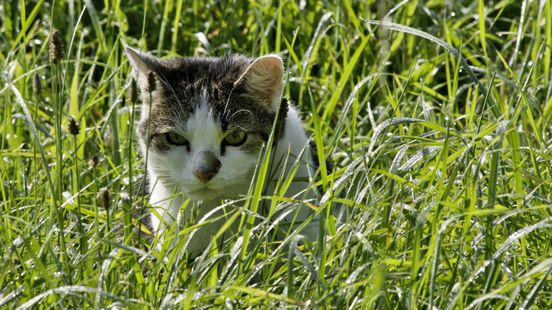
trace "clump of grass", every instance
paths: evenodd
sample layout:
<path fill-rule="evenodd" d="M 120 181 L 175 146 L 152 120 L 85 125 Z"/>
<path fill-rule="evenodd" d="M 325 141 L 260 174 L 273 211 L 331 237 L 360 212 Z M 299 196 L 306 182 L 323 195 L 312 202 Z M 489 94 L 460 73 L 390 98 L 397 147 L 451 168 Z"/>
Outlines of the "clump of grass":
<path fill-rule="evenodd" d="M 181 1 L 94 3 L 90 1 L 4 3 L 0 10 L 0 81 L 0 213 L 0 307 L 28 309 L 41 305 L 66 308 L 147 307 L 191 307 L 458 308 L 551 308 L 552 250 L 551 142 L 552 89 L 550 65 L 552 46 L 552 0 L 459 3 L 406 1 L 398 3 L 348 0 L 337 3 L 326 1 L 264 3 L 238 1 L 230 5 L 214 1 L 185 3 Z M 315 207 L 325 237 L 314 243 L 305 242 L 291 230 L 284 240 L 274 237 L 273 228 L 282 228 L 280 212 L 293 212 L 290 203 L 308 206 L 283 195 L 263 196 L 261 182 L 269 162 L 259 161 L 258 180 L 247 197 L 222 205 L 230 222 L 241 221 L 243 229 L 193 260 L 182 250 L 196 223 L 180 223 L 173 232 L 174 251 L 168 241 L 159 248 L 151 247 L 151 233 L 140 222 L 147 204 L 142 193 L 143 160 L 138 156 L 134 139 L 135 113 L 140 109 L 135 86 L 123 53 L 123 42 L 162 55 L 221 55 L 232 52 L 254 55 L 279 51 L 287 61 L 286 94 L 303 112 L 307 129 L 312 133 L 321 167 L 315 182 L 321 197 Z M 270 216 L 264 219 L 252 211 L 267 206 Z M 284 189 L 291 176 L 283 177 L 279 184 Z M 223 226 L 216 234 L 228 233 L 230 224 Z M 334 170 L 324 164 L 333 161 Z"/>

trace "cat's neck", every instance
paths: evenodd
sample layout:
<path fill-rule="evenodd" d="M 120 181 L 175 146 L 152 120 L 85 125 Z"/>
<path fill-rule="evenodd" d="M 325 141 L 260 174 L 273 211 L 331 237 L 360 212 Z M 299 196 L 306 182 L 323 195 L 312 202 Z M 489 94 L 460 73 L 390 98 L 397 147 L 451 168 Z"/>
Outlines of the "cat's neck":
<path fill-rule="evenodd" d="M 295 166 L 298 161 L 298 166 L 294 176 L 294 181 L 286 193 L 286 196 L 292 196 L 297 194 L 307 188 L 309 183 L 310 171 L 309 169 L 310 151 L 308 147 L 308 139 L 303 128 L 303 124 L 299 117 L 295 108 L 290 107 L 285 122 L 284 133 L 276 145 L 273 160 L 273 167 L 271 173 L 273 180 L 272 184 L 282 175 L 284 179 Z M 268 189 L 268 194 L 273 194 L 274 188 L 270 185 Z M 285 171 L 282 171 L 284 162 L 286 163 L 285 167 Z M 309 194 L 303 197 L 311 197 Z"/>

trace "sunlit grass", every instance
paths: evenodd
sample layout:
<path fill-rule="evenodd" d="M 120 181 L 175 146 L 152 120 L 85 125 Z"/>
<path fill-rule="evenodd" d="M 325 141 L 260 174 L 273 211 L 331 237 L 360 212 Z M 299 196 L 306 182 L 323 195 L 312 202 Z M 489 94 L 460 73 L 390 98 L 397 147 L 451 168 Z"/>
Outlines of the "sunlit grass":
<path fill-rule="evenodd" d="M 552 1 L 469 1 L 464 4 L 447 1 L 343 1 L 267 2 L 133 1 L 109 3 L 73 0 L 48 3 L 39 0 L 0 3 L 0 215 L 0 308 L 76 308 L 209 307 L 440 308 L 552 308 L 552 163 L 551 146 L 552 90 L 550 65 L 552 45 Z M 262 207 L 283 212 L 292 197 L 264 196 L 260 184 L 253 185 L 248 196 L 221 206 L 228 212 L 228 224 L 217 233 L 228 232 L 231 220 L 241 224 L 242 230 L 194 259 L 182 250 L 196 223 L 180 223 L 169 235 L 174 240 L 153 248 L 150 231 L 140 225 L 146 200 L 142 194 L 144 165 L 136 147 L 134 121 L 140 106 L 131 93 L 130 68 L 122 50 L 125 43 L 158 55 L 219 56 L 229 52 L 256 56 L 277 51 L 284 58 L 287 71 L 285 93 L 300 109 L 321 163 L 333 163 L 333 169 L 323 164 L 312 187 L 321 191 L 316 210 L 326 237 L 307 245 L 292 231 L 283 239 L 276 237 L 272 228 L 280 226 L 278 212 L 262 217 L 250 212 Z M 58 29 L 65 55 L 52 63 L 49 42 L 53 29 Z M 262 181 L 267 162 L 259 161 L 257 178 Z M 81 129 L 71 134 L 67 126 L 73 117 Z"/>

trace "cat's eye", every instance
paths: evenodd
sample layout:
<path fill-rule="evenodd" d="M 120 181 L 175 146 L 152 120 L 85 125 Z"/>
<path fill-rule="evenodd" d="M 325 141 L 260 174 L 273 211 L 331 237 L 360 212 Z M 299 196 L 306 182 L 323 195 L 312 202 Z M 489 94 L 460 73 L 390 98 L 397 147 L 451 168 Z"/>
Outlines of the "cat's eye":
<path fill-rule="evenodd" d="M 224 139 L 224 143 L 231 146 L 238 146 L 243 144 L 246 140 L 247 136 L 246 132 L 240 129 L 235 129 L 228 133 Z"/>
<path fill-rule="evenodd" d="M 168 143 L 179 146 L 188 144 L 188 143 L 187 139 L 183 136 L 177 133 L 173 132 L 168 132 L 170 133 L 166 133 L 165 136 L 167 140 Z"/>

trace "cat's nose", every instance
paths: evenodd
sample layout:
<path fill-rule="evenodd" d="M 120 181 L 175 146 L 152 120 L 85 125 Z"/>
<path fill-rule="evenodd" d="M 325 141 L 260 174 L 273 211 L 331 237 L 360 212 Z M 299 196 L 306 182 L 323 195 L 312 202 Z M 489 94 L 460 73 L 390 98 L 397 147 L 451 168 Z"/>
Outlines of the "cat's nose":
<path fill-rule="evenodd" d="M 212 179 L 218 172 L 221 166 L 221 163 L 214 153 L 207 151 L 201 151 L 198 155 L 198 160 L 192 172 L 202 183 L 206 183 Z"/>

